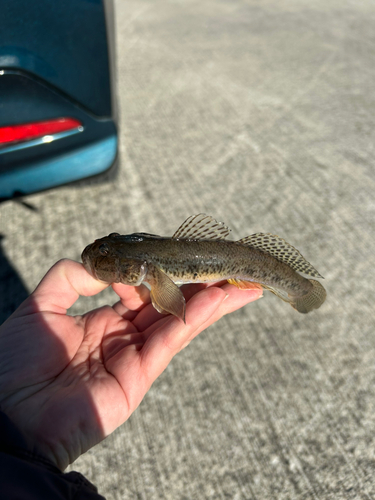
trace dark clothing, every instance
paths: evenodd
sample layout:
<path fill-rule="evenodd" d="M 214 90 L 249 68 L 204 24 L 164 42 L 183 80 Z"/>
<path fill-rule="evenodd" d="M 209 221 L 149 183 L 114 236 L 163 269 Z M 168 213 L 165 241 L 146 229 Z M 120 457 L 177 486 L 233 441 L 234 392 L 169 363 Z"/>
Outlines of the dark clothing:
<path fill-rule="evenodd" d="M 74 500 L 106 500 L 97 491 L 96 487 L 92 484 L 79 473 L 75 472 L 63 473 L 50 461 L 44 457 L 28 451 L 25 440 L 22 434 L 5 414 L 0 412 L 0 498 L 6 500 Z"/>

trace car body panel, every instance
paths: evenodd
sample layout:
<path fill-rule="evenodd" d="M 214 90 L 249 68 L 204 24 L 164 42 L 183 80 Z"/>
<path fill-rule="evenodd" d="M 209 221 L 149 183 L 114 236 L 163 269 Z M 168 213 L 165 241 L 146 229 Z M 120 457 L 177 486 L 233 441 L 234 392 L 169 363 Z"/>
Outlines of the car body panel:
<path fill-rule="evenodd" d="M 1 5 L 2 29 L 0 33 L 0 140 L 1 128 L 45 121 L 63 117 L 76 119 L 83 125 L 72 130 L 20 142 L 0 144 L 0 199 L 30 193 L 105 172 L 115 163 L 118 147 L 114 79 L 114 54 L 113 3 L 99 0 L 67 0 L 61 2 L 13 0 Z"/>

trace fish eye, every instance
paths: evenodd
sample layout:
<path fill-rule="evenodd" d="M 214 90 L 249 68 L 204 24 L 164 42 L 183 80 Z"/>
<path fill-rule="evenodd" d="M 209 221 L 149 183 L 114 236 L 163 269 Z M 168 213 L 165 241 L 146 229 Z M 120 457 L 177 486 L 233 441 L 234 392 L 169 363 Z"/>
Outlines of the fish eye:
<path fill-rule="evenodd" d="M 99 246 L 99 253 L 104 256 L 108 254 L 109 252 L 109 248 L 108 244 L 104 243 Z"/>
<path fill-rule="evenodd" d="M 115 233 L 110 233 L 108 237 L 115 237 L 121 235 L 119 233 L 113 232 Z"/>

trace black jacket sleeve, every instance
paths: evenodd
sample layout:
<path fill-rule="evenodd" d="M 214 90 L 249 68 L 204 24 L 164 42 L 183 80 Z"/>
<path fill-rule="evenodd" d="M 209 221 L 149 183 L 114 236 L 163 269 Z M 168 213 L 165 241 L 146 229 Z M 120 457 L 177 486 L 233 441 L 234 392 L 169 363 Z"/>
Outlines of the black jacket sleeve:
<path fill-rule="evenodd" d="M 24 437 L 7 416 L 0 412 L 0 484 L 1 498 L 8 500 L 42 500 L 46 499 L 63 500 L 106 500 L 97 491 L 96 487 L 79 473 L 75 472 L 63 473 L 50 461 L 44 457 L 28 451 Z"/>

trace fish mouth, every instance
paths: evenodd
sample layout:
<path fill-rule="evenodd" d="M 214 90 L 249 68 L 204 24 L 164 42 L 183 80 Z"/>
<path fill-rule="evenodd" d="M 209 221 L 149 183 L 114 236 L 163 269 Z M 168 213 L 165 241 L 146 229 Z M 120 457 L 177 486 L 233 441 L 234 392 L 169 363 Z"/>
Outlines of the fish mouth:
<path fill-rule="evenodd" d="M 89 253 L 91 249 L 93 244 L 89 244 L 91 245 L 86 246 L 81 255 L 82 262 L 85 269 L 93 278 L 97 279 L 94 266 L 92 264 L 92 259 L 90 259 Z"/>

